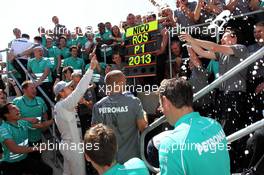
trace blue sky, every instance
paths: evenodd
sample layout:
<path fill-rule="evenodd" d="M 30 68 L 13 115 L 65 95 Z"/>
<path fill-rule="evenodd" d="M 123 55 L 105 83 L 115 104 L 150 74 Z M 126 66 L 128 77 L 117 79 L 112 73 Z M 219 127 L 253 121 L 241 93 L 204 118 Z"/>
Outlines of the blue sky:
<path fill-rule="evenodd" d="M 71 31 L 75 26 L 79 26 L 84 29 L 85 26 L 91 26 L 96 27 L 97 23 L 109 21 L 113 24 L 119 25 L 119 22 L 126 19 L 126 15 L 130 12 L 136 14 L 147 14 L 147 12 L 157 12 L 157 8 L 152 5 L 148 0 L 22 0 L 5 0 L 1 2 L 0 14 L 1 18 L 0 46 L 0 50 L 7 47 L 7 43 L 13 39 L 12 29 L 15 27 L 21 28 L 22 33 L 28 33 L 32 38 L 37 35 L 37 29 L 40 25 L 47 29 L 51 29 L 54 27 L 51 18 L 55 15 L 59 17 L 60 23 L 66 25 Z M 156 0 L 168 4 L 175 10 L 175 0 Z"/>

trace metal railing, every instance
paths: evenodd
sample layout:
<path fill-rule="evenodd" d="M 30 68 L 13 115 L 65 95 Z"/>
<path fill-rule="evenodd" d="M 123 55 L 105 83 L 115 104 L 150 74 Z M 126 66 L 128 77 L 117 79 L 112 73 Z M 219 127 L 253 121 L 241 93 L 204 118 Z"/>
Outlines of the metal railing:
<path fill-rule="evenodd" d="M 237 65 L 227 72 L 214 81 L 209 85 L 208 85 L 195 94 L 194 93 L 194 97 L 193 101 L 195 101 L 199 99 L 221 84 L 223 82 L 230 78 L 245 68 L 264 56 L 264 47 L 262 47 L 262 48 Z M 156 168 L 149 164 L 145 156 L 145 136 L 151 131 L 162 124 L 167 120 L 164 116 L 154 122 L 142 133 L 140 141 L 141 148 L 140 151 L 142 160 L 144 161 L 150 170 L 156 173 L 159 172 L 159 168 Z M 227 137 L 228 141 L 232 142 L 241 138 L 264 125 L 264 118 L 263 120 L 249 126 Z"/>
<path fill-rule="evenodd" d="M 37 88 L 39 91 L 47 101 L 49 104 L 51 108 L 52 112 L 52 116 L 54 116 L 54 107 L 55 105 L 50 99 L 40 86 L 37 86 Z M 24 66 L 19 60 L 20 59 L 15 58 L 17 62 L 23 70 L 29 79 L 34 82 L 35 81 L 34 79 L 28 71 Z M 56 141 L 59 141 L 58 137 L 56 135 L 55 127 L 55 123 L 53 123 L 52 128 L 52 129 L 49 128 L 50 131 L 52 135 L 53 139 L 53 143 L 55 146 Z M 60 162 L 58 162 L 56 151 L 57 150 L 53 150 L 53 154 L 55 166 L 58 167 L 60 166 L 62 169 L 62 163 Z"/>

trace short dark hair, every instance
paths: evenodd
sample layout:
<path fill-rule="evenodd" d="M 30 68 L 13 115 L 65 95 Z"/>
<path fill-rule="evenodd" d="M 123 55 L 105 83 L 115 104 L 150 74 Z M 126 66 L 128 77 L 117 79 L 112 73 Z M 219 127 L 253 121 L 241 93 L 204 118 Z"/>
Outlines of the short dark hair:
<path fill-rule="evenodd" d="M 233 27 L 228 26 L 228 27 L 225 28 L 225 32 L 231 32 L 229 33 L 235 36 L 240 36 L 240 30 L 237 29 Z"/>
<path fill-rule="evenodd" d="M 105 26 L 105 24 L 101 22 L 101 23 L 98 24 L 98 27 L 103 26 Z"/>
<path fill-rule="evenodd" d="M 257 26 L 264 27 L 264 21 L 259 21 L 261 22 L 257 22 L 255 26 Z"/>
<path fill-rule="evenodd" d="M 21 89 L 25 89 L 31 84 L 32 84 L 34 83 L 30 80 L 26 81 L 24 81 L 21 86 L 23 88 Z"/>
<path fill-rule="evenodd" d="M 166 79 L 161 82 L 161 87 L 160 85 L 159 93 L 160 97 L 163 96 L 164 96 L 177 108 L 181 108 L 185 106 L 187 106 L 192 107 L 193 103 L 193 92 L 192 87 L 185 79 L 181 78 L 174 78 L 172 79 Z"/>
<path fill-rule="evenodd" d="M 67 38 L 66 37 L 62 35 L 62 36 L 59 37 L 59 40 L 64 39 L 66 42 L 67 40 Z"/>
<path fill-rule="evenodd" d="M 72 74 L 74 72 L 73 68 L 70 66 L 66 66 L 68 67 L 64 67 L 62 71 L 63 74 L 66 74 L 69 70 Z"/>
<path fill-rule="evenodd" d="M 149 16 L 153 16 L 151 17 L 154 18 L 156 21 L 156 15 L 157 14 L 153 13 Z"/>
<path fill-rule="evenodd" d="M 0 109 L 0 118 L 1 118 L 6 121 L 6 119 L 5 115 L 9 113 L 9 111 L 8 106 L 14 104 L 12 103 L 9 102 L 9 103 L 3 105 Z"/>
<path fill-rule="evenodd" d="M 35 40 L 41 43 L 42 43 L 42 37 L 38 36 L 35 36 L 34 39 Z"/>
<path fill-rule="evenodd" d="M 78 51 L 78 47 L 76 45 L 72 45 L 69 50 L 71 53 L 72 49 L 77 49 Z"/>
<path fill-rule="evenodd" d="M 84 138 L 85 148 L 85 152 L 89 157 L 89 158 L 97 164 L 101 166 L 110 166 L 114 161 L 116 156 L 117 150 L 117 140 L 113 130 L 106 126 L 102 124 L 98 124 L 86 131 Z M 93 145 L 98 144 L 99 149 L 87 149 L 87 144 L 89 144 Z"/>
<path fill-rule="evenodd" d="M 23 38 L 30 39 L 30 36 L 27 34 L 22 34 L 21 37 Z"/>

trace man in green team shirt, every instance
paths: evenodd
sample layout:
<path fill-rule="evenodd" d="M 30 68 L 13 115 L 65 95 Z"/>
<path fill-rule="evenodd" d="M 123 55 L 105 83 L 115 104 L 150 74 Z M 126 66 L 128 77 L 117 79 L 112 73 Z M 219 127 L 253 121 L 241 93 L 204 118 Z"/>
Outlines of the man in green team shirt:
<path fill-rule="evenodd" d="M 93 167 L 97 170 L 100 175 L 149 175 L 149 171 L 143 161 L 138 158 L 133 158 L 122 164 L 117 163 L 115 159 L 117 152 L 117 140 L 113 130 L 102 124 L 97 124 L 91 128 L 87 131 L 84 137 L 85 147 L 84 145 L 85 150 L 85 154 L 86 160 L 92 163 Z"/>
<path fill-rule="evenodd" d="M 62 59 L 64 59 L 70 57 L 70 52 L 68 47 L 66 46 L 67 40 L 65 36 L 61 36 L 59 39 L 59 48 L 61 52 Z"/>
<path fill-rule="evenodd" d="M 82 31 L 80 27 L 75 27 L 75 33 L 72 34 L 72 38 L 71 39 L 67 41 L 67 47 L 69 47 L 70 49 L 70 47 L 75 45 L 76 47 L 77 45 L 78 49 L 81 49 L 83 46 L 84 48 L 84 46 L 87 41 L 86 37 L 84 37 Z"/>
<path fill-rule="evenodd" d="M 104 56 L 106 56 L 106 63 L 112 63 L 112 47 L 107 47 L 107 46 L 112 44 L 113 42 L 113 37 L 111 31 L 107 31 L 104 23 L 99 23 L 98 25 L 98 29 L 99 33 L 96 34 L 94 39 L 94 43 L 98 45 L 97 46 L 96 54 L 99 62 L 103 62 L 104 60 Z M 101 47 L 104 45 L 106 45 L 106 47 Z"/>
<path fill-rule="evenodd" d="M 54 58 L 54 62 L 52 68 L 52 72 L 56 75 L 57 73 L 61 73 L 59 71 L 59 69 L 61 65 L 61 61 L 62 57 L 61 54 L 61 50 L 57 47 L 53 45 L 53 39 L 51 37 L 47 37 L 46 42 L 46 47 L 48 51 L 48 58 Z"/>
<path fill-rule="evenodd" d="M 19 108 L 21 116 L 22 119 L 30 121 L 43 121 L 48 119 L 47 111 L 47 107 L 44 101 L 41 97 L 36 97 L 37 92 L 35 87 L 32 81 L 26 81 L 22 83 L 23 96 L 18 97 L 13 100 L 13 103 Z M 40 129 L 36 129 L 34 130 L 29 130 L 29 146 L 32 146 L 42 142 L 41 130 Z M 31 153 L 32 156 L 37 159 L 41 159 L 41 154 L 35 153 Z"/>
<path fill-rule="evenodd" d="M 52 66 L 51 62 L 48 58 L 44 58 L 43 55 L 43 51 L 42 47 L 35 47 L 34 50 L 34 54 L 35 58 L 30 59 L 27 64 L 27 68 L 35 80 L 34 84 L 35 84 L 36 87 L 39 86 L 44 90 L 46 94 L 52 94 L 52 90 L 51 89 L 52 85 L 52 81 L 51 70 Z"/>
<path fill-rule="evenodd" d="M 63 67 L 71 66 L 74 70 L 79 70 L 83 71 L 84 69 L 85 64 L 83 59 L 79 58 L 78 55 L 78 50 L 77 46 L 71 46 L 70 50 L 71 54 L 71 57 L 69 57 L 64 60 Z"/>
<path fill-rule="evenodd" d="M 212 119 L 200 116 L 199 112 L 194 112 L 192 107 L 193 101 L 193 97 L 192 86 L 185 80 L 180 78 L 178 79 L 174 79 L 164 80 L 161 84 L 159 97 L 162 110 L 170 125 L 174 126 L 174 130 L 165 134 L 161 140 L 158 147 L 159 151 L 160 173 L 162 175 L 172 175 L 179 174 L 194 175 L 198 174 L 205 175 L 230 175 L 230 162 L 225 134 L 221 127 L 221 125 Z"/>
<path fill-rule="evenodd" d="M 28 131 L 37 128 L 44 128 L 49 126 L 53 123 L 53 119 L 42 123 L 36 123 L 32 124 L 32 123 L 25 120 L 20 120 L 20 114 L 19 110 L 16 106 L 11 103 L 7 103 L 7 104 L 0 108 L 1 118 L 3 119 L 3 123 L 0 127 L 0 142 L 3 148 L 3 156 L 1 166 L 4 175 L 22 175 L 26 173 L 32 174 L 47 175 L 52 175 L 52 168 L 50 167 L 42 161 L 33 159 L 27 155 L 28 153 L 37 152 L 41 150 L 40 146 L 29 147 L 28 142 Z"/>

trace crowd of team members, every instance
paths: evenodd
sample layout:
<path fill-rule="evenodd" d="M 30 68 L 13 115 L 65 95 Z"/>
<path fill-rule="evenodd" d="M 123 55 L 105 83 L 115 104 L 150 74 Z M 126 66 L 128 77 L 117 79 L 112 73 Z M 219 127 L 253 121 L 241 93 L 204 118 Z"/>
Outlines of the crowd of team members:
<path fill-rule="evenodd" d="M 222 10 L 227 9 L 235 15 L 261 9 L 259 2 L 253 0 L 247 1 L 238 0 L 232 1 L 228 4 L 218 0 L 206 2 L 202 0 L 191 2 L 187 0 L 178 0 L 175 13 L 169 8 L 163 8 L 158 18 L 155 14 L 144 16 L 129 14 L 126 21 L 120 26 L 112 26 L 110 22 L 98 24 L 98 34 L 88 31 L 85 35 L 79 27 L 74 28 L 75 32 L 71 33 L 65 26 L 60 24 L 58 17 L 54 16 L 52 20 L 55 25 L 54 30 L 45 30 L 42 26 L 38 30 L 40 35 L 35 37 L 32 44 L 28 35 L 15 28 L 13 32 L 16 38 L 10 43 L 10 52 L 7 57 L 7 63 L 1 63 L 1 67 L 6 67 L 22 85 L 23 95 L 14 81 L 8 78 L 10 95 L 18 96 L 9 104 L 7 100 L 6 87 L 1 80 L 0 98 L 2 123 L 0 127 L 0 141 L 3 149 L 2 160 L 0 165 L 5 175 L 29 173 L 38 174 L 52 174 L 52 170 L 42 159 L 38 148 L 33 146 L 42 143 L 42 131 L 54 123 L 51 113 L 50 106 L 42 94 L 36 90 L 39 85 L 53 102 L 57 102 L 55 109 L 55 120 L 63 143 L 79 143 L 82 139 L 86 143 L 97 143 L 101 146 L 99 150 L 85 150 L 85 157 L 92 165 L 85 165 L 83 157 L 78 151 L 61 150 L 64 160 L 64 174 L 85 174 L 85 166 L 88 174 L 96 173 L 92 166 L 96 169 L 99 174 L 127 174 L 131 171 L 138 174 L 148 174 L 147 168 L 139 158 L 139 134 L 148 126 L 148 120 L 140 101 L 135 95 L 123 88 L 126 83 L 131 83 L 122 72 L 126 63 L 124 59 L 126 42 L 125 33 L 127 28 L 155 20 L 159 20 L 160 42 L 160 48 L 153 52 L 157 61 L 157 76 L 153 78 L 138 78 L 135 83 L 144 84 L 160 84 L 162 80 L 169 77 L 168 51 L 172 53 L 173 58 L 172 69 L 173 77 L 185 77 L 188 81 L 181 79 L 173 79 L 162 82 L 165 91 L 160 92 L 160 104 L 162 108 L 161 112 L 167 117 L 168 121 L 175 129 L 170 132 L 166 132 L 151 140 L 148 149 L 150 163 L 161 166 L 161 174 L 172 174 L 176 172 L 183 174 L 194 174 L 201 171 L 200 166 L 209 167 L 200 174 L 228 174 L 256 164 L 264 153 L 261 149 L 262 145 L 263 130 L 259 130 L 248 142 L 248 148 L 252 157 L 244 155 L 245 146 L 245 139 L 233 144 L 228 156 L 227 149 L 218 150 L 216 154 L 203 150 L 188 151 L 173 150 L 173 146 L 191 143 L 201 143 L 224 132 L 228 135 L 262 118 L 263 105 L 264 73 L 264 59 L 260 59 L 248 68 L 223 83 L 217 89 L 193 104 L 192 99 L 193 92 L 197 92 L 204 87 L 261 48 L 264 42 L 264 22 L 258 19 L 263 19 L 263 13 L 245 20 L 236 20 L 228 23 L 230 29 L 225 31 L 219 44 L 209 41 L 194 38 L 187 34 L 183 34 L 171 38 L 171 50 L 168 50 L 168 28 L 180 25 L 185 27 L 204 22 L 208 18 L 218 15 Z M 251 31 L 250 36 L 243 36 L 234 26 L 241 26 L 245 23 L 249 24 L 246 30 Z M 26 68 L 35 81 L 26 81 L 26 75 L 19 62 Z M 198 113 L 193 112 L 193 108 L 198 111 L 204 116 L 216 119 L 223 127 L 213 120 L 201 117 Z M 109 94 L 105 94 L 106 90 L 100 89 L 104 85 L 110 86 Z M 218 141 L 226 146 L 226 138 Z M 187 49 L 182 46 L 184 42 L 188 45 Z M 202 37 L 214 41 L 206 35 Z M 231 158 L 231 171 L 230 169 L 229 154 Z M 81 135 L 76 131 L 80 129 Z"/>

